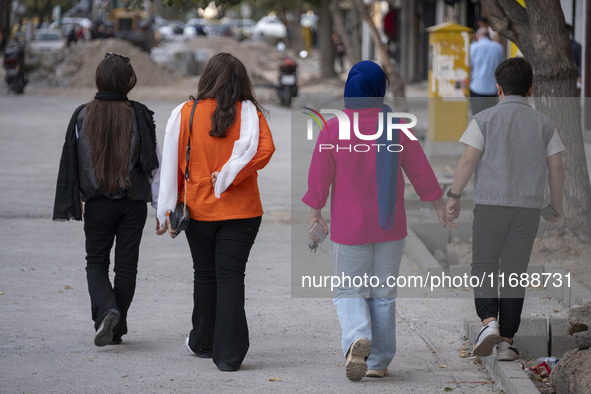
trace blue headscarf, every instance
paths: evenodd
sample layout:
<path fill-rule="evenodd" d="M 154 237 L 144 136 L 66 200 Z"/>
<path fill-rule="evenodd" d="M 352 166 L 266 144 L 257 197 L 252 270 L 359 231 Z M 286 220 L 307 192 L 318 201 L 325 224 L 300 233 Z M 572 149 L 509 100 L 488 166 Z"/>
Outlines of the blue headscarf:
<path fill-rule="evenodd" d="M 348 75 L 345 87 L 344 95 L 345 107 L 354 109 L 365 108 L 378 108 L 382 107 L 386 89 L 386 77 L 381 67 L 372 61 L 361 61 L 352 67 Z"/>
<path fill-rule="evenodd" d="M 353 109 L 370 108 L 382 108 L 383 121 L 386 122 L 388 112 L 392 111 L 389 106 L 383 104 L 386 88 L 386 75 L 380 66 L 371 61 L 361 61 L 353 66 L 350 71 L 346 82 L 344 95 L 345 107 Z M 386 128 L 384 124 L 383 132 L 376 142 L 382 147 L 376 151 L 376 178 L 379 213 L 379 226 L 384 230 L 392 230 L 394 221 L 395 207 L 397 192 L 397 181 L 399 161 L 399 156 L 397 152 L 390 152 L 385 148 L 391 144 L 398 144 L 399 138 L 398 133 L 394 132 L 391 141 L 387 140 Z"/>

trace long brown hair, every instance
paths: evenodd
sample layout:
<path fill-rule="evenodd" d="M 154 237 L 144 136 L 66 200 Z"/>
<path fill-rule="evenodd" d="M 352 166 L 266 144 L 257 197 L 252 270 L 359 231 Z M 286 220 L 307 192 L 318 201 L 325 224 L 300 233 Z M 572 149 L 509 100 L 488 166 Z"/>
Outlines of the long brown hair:
<path fill-rule="evenodd" d="M 240 60 L 231 54 L 222 52 L 211 58 L 206 65 L 198 84 L 198 91 L 197 100 L 212 98 L 216 99 L 217 105 L 211 120 L 211 124 L 212 130 L 208 133 L 212 136 L 225 137 L 227 131 L 232 125 L 236 118 L 236 103 L 239 101 L 249 100 L 255 105 L 258 111 L 265 113 L 267 112 L 257 101 L 254 94 L 254 89 L 245 67 Z"/>
<path fill-rule="evenodd" d="M 126 186 L 126 176 L 130 152 L 132 122 L 129 102 L 125 100 L 109 100 L 95 99 L 86 105 L 86 113 L 84 124 L 91 148 L 91 155 L 95 176 L 100 187 L 108 193 L 115 194 Z M 118 94 L 124 96 L 136 85 L 137 78 L 128 58 L 112 54 L 108 54 L 96 68 L 95 80 L 98 91 Z"/>

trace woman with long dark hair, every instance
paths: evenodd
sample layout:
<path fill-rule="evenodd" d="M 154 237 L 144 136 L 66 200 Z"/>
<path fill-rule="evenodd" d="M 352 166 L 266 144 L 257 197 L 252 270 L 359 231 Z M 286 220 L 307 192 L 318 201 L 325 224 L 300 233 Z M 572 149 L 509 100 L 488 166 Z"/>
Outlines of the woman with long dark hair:
<path fill-rule="evenodd" d="M 263 212 L 257 182 L 257 171 L 266 166 L 275 150 L 270 130 L 263 114 L 264 110 L 256 100 L 253 87 L 243 64 L 235 57 L 227 53 L 219 53 L 208 62 L 199 81 L 197 97 L 180 105 L 173 110 L 166 129 L 163 150 L 163 160 L 158 217 L 161 223 L 167 222 L 171 237 L 176 235 L 165 215 L 176 207 L 177 195 L 186 205 L 190 215 L 190 222 L 185 232 L 192 255 L 194 271 L 194 307 L 192 317 L 192 329 L 186 341 L 187 349 L 199 357 L 212 359 L 221 371 L 234 371 L 240 368 L 249 346 L 248 329 L 244 307 L 244 280 L 246 264 L 260 225 Z"/>
<path fill-rule="evenodd" d="M 141 103 L 128 100 L 127 95 L 136 83 L 137 79 L 129 58 L 108 52 L 96 69 L 95 81 L 98 91 L 92 101 L 77 108 L 69 122 L 59 170 L 53 219 L 61 221 L 73 219 L 80 220 L 84 217 L 84 228 L 86 239 L 87 280 L 96 332 L 94 342 L 96 346 L 121 343 L 123 335 L 127 334 L 127 313 L 134 295 L 141 238 L 147 215 L 146 203 L 151 202 L 156 209 L 159 187 L 159 156 L 156 140 L 153 112 Z M 113 286 L 109 278 L 110 252 L 115 242 L 114 267 L 115 276 Z M 85 203 L 83 213 L 81 201 Z"/>

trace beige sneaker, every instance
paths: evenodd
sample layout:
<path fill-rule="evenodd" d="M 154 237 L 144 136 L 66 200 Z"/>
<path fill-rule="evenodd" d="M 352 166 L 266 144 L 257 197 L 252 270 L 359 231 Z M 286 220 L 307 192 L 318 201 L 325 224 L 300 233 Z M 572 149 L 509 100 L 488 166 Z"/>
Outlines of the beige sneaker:
<path fill-rule="evenodd" d="M 382 378 L 389 375 L 388 369 L 386 368 L 382 370 L 368 370 L 366 373 L 366 377 L 381 378 Z"/>
<path fill-rule="evenodd" d="M 364 338 L 358 338 L 352 344 L 347 355 L 346 360 L 345 370 L 347 378 L 353 381 L 359 381 L 366 375 L 367 367 L 366 360 L 370 353 L 371 349 L 371 345 L 368 339 Z"/>

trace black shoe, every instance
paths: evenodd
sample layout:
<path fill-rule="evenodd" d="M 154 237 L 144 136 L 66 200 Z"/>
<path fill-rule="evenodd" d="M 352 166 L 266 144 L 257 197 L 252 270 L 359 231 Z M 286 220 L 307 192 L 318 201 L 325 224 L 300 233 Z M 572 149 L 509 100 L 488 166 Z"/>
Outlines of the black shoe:
<path fill-rule="evenodd" d="M 228 372 L 237 371 L 239 370 L 241 366 L 239 365 L 232 365 L 220 362 L 216 364 L 219 370 L 222 371 Z"/>
<path fill-rule="evenodd" d="M 187 351 L 200 358 L 213 358 L 213 355 L 212 350 L 202 349 L 197 351 L 193 350 L 189 344 L 189 337 L 187 337 L 185 341 L 185 346 L 187 350 Z"/>
<path fill-rule="evenodd" d="M 113 338 L 109 344 L 112 345 L 118 345 L 122 343 L 122 338 L 120 337 L 113 337 Z"/>
<path fill-rule="evenodd" d="M 119 311 L 115 309 L 110 309 L 106 314 L 99 326 L 96 333 L 94 342 L 96 346 L 101 347 L 110 344 L 113 339 L 113 330 L 119 322 L 121 316 Z"/>

